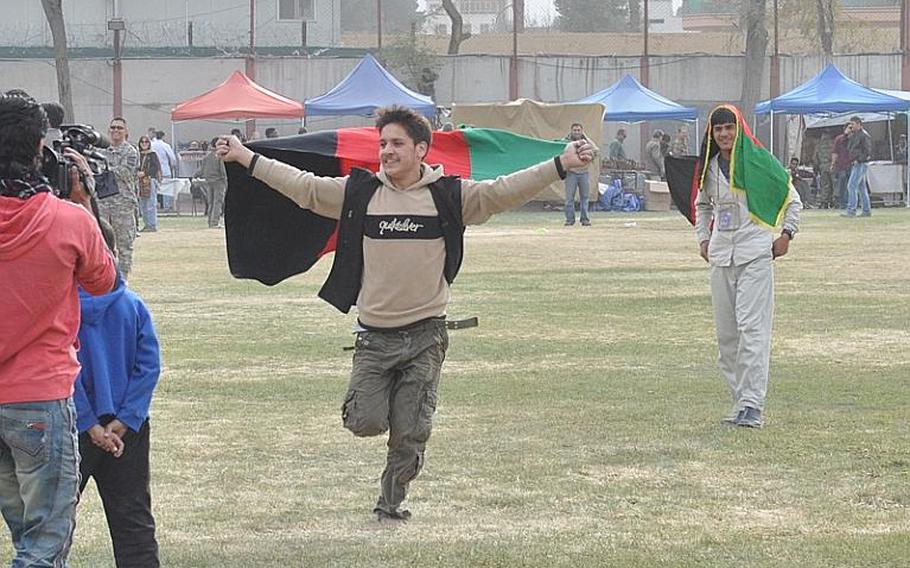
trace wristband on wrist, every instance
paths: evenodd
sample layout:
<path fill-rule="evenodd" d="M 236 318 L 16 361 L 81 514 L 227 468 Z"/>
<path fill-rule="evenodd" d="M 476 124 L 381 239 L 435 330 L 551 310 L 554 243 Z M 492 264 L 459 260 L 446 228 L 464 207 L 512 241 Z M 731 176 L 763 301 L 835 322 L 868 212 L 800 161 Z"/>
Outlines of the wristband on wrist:
<path fill-rule="evenodd" d="M 792 230 L 786 228 L 781 231 L 781 235 L 785 235 L 789 238 L 788 239 L 792 241 L 794 237 L 794 234 Z"/>
<path fill-rule="evenodd" d="M 252 157 L 249 164 L 247 168 L 247 173 L 252 177 L 253 173 L 255 166 L 257 162 L 260 157 L 260 154 L 256 153 L 252 156 Z"/>
<path fill-rule="evenodd" d="M 559 175 L 560 179 L 565 179 L 567 174 L 562 164 L 560 157 L 556 156 L 554 160 L 558 175 Z"/>

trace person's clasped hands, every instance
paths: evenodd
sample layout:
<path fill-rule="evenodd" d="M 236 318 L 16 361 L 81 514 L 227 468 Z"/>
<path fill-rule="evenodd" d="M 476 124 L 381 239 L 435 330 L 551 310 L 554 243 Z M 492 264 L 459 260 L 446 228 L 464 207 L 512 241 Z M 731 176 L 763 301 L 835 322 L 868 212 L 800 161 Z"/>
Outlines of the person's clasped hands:
<path fill-rule="evenodd" d="M 89 429 L 88 433 L 93 444 L 105 451 L 111 453 L 115 458 L 119 458 L 123 454 L 124 446 L 122 439 L 122 435 L 117 433 L 115 428 L 106 427 L 96 424 Z"/>

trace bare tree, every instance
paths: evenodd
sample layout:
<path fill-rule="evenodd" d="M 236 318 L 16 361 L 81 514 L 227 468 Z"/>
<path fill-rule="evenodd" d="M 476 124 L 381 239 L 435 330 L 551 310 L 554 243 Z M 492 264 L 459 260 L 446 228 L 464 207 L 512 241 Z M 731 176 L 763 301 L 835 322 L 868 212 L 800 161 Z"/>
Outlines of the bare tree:
<path fill-rule="evenodd" d="M 629 31 L 634 32 L 639 32 L 643 31 L 641 17 L 642 19 L 642 9 L 641 0 L 629 0 L 628 4 L 629 20 Z"/>
<path fill-rule="evenodd" d="M 765 26 L 765 20 L 766 0 L 744 0 L 741 16 L 742 28 L 746 31 L 743 73 L 744 71 L 741 98 L 741 108 L 744 114 L 750 114 L 755 105 L 761 98 L 762 79 L 769 34 Z"/>
<path fill-rule="evenodd" d="M 835 11 L 834 0 L 817 0 L 817 10 L 818 14 L 817 25 L 817 29 L 822 50 L 829 61 L 833 54 L 833 42 L 835 30 Z"/>
<path fill-rule="evenodd" d="M 452 24 L 451 28 L 451 32 L 448 49 L 448 54 L 455 55 L 459 53 L 460 45 L 472 35 L 463 31 L 463 18 L 452 0 L 442 0 L 443 7 L 450 19 Z"/>
<path fill-rule="evenodd" d="M 54 49 L 59 101 L 65 111 L 65 121 L 74 121 L 74 115 L 69 64 L 68 64 L 66 31 L 62 7 L 62 0 L 40 0 L 42 4 L 52 35 Z"/>

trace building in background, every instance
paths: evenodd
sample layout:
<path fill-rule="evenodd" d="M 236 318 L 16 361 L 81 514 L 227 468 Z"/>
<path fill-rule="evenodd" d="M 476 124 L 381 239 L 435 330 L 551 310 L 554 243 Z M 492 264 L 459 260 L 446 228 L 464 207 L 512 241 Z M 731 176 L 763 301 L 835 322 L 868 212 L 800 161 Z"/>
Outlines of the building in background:
<path fill-rule="evenodd" d="M 217 47 L 228 51 L 249 46 L 250 14 L 251 0 L 170 0 L 166 1 L 110 0 L 63 0 L 63 9 L 67 27 L 68 45 L 72 48 L 92 48 L 111 47 L 114 35 L 108 30 L 108 21 L 119 16 L 125 23 L 124 48 L 148 48 Z M 341 44 L 341 0 L 255 0 L 256 20 L 256 45 L 264 47 L 283 47 L 304 45 L 333 47 Z M 52 46 L 51 34 L 40 1 L 0 0 L 0 12 L 5 15 L 0 23 L 0 46 L 15 46 L 21 48 Z"/>
<path fill-rule="evenodd" d="M 463 18 L 464 31 L 473 34 L 480 34 L 507 31 L 511 30 L 511 2 L 507 0 L 453 0 Z M 450 33 L 451 21 L 444 9 L 441 0 L 427 0 L 425 31 L 432 34 L 443 35 Z"/>
<path fill-rule="evenodd" d="M 683 29 L 687 31 L 730 31 L 738 29 L 740 17 L 737 8 L 737 4 L 726 0 L 684 0 L 678 13 L 683 22 Z M 900 28 L 900 0 L 838 0 L 835 15 L 839 23 L 861 28 L 875 29 L 886 28 Z M 768 2 L 768 9 L 772 9 L 773 3 Z"/>
<path fill-rule="evenodd" d="M 649 32 L 654 33 L 664 33 L 683 32 L 683 27 L 682 18 L 676 15 L 673 6 L 673 0 L 649 0 L 648 5 Z"/>

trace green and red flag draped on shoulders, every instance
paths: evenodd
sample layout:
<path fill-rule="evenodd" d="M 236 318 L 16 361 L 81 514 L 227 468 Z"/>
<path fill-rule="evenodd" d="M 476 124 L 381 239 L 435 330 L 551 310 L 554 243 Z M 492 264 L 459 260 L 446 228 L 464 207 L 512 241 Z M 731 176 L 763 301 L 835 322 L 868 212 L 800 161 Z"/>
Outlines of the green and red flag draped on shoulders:
<path fill-rule="evenodd" d="M 227 164 L 228 184 L 225 207 L 225 220 L 228 259 L 231 272 L 236 278 L 250 278 L 272 286 L 293 275 L 306 271 L 322 256 L 334 250 L 337 221 L 300 208 L 290 200 L 247 174 L 245 168 L 233 163 Z M 493 179 L 536 164 L 560 154 L 566 143 L 531 138 L 496 129 L 469 128 L 450 132 L 434 132 L 431 147 L 425 162 L 431 165 L 441 164 L 446 174 L 477 180 Z M 256 141 L 249 144 L 250 148 L 266 157 L 276 159 L 320 176 L 345 176 L 355 167 L 379 171 L 379 133 L 374 127 L 332 130 L 291 137 Z"/>
<path fill-rule="evenodd" d="M 790 201 L 791 182 L 789 173 L 752 133 L 738 108 L 729 104 L 716 107 L 711 114 L 722 108 L 730 111 L 736 116 L 737 132 L 731 155 L 730 172 L 730 190 L 745 195 L 749 212 L 753 221 L 766 228 L 775 228 L 782 222 L 785 210 Z M 699 156 L 667 157 L 665 162 L 667 180 L 674 203 L 681 213 L 694 225 L 695 221 L 695 201 L 699 190 L 703 185 L 710 161 L 719 151 L 713 140 L 710 116 Z"/>

